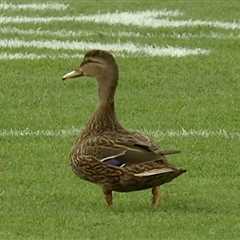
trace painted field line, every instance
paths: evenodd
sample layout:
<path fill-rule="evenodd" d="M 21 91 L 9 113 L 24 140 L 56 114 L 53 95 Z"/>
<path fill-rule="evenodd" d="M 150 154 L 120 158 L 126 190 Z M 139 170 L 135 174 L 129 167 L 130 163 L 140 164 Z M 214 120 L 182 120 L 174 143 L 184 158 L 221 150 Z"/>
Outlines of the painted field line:
<path fill-rule="evenodd" d="M 169 33 L 152 33 L 146 32 L 146 33 L 126 31 L 106 32 L 101 32 L 85 30 L 80 31 L 62 30 L 55 31 L 36 29 L 22 29 L 14 27 L 0 27 L 0 33 L 5 34 L 13 34 L 39 36 L 44 36 L 65 37 L 63 38 L 70 37 L 75 37 L 73 38 L 80 37 L 98 36 L 119 37 L 133 37 L 140 38 L 138 37 L 147 38 L 158 37 L 163 38 L 186 39 L 206 38 L 209 39 L 240 39 L 240 34 L 226 33 L 211 32 L 207 33 L 202 32 L 198 33 L 191 33 L 187 32 L 179 33 L 175 32 Z"/>
<path fill-rule="evenodd" d="M 232 139 L 236 139 L 240 140 L 240 131 L 233 132 L 222 129 L 215 130 L 203 129 L 197 130 L 193 129 L 185 130 L 187 129 L 169 130 L 162 130 L 158 129 L 154 130 L 142 129 L 137 130 L 131 130 L 134 131 L 141 132 L 150 136 L 157 137 L 166 138 L 164 137 L 173 138 L 188 138 L 192 137 L 203 138 L 215 138 Z M 81 130 L 80 128 L 72 127 L 68 129 L 62 129 L 56 130 L 51 129 L 42 130 L 44 129 L 34 130 L 28 128 L 22 129 L 0 129 L 0 137 L 59 137 L 78 136 Z"/>
<path fill-rule="evenodd" d="M 85 51 L 91 49 L 104 49 L 110 51 L 131 54 L 137 55 L 156 56 L 184 57 L 190 55 L 208 54 L 209 50 L 202 49 L 198 48 L 192 49 L 188 48 L 174 47 L 169 46 L 167 47 L 155 47 L 147 45 L 136 45 L 131 42 L 123 43 L 108 43 L 110 44 L 104 43 L 95 42 L 73 41 L 63 41 L 51 40 L 41 41 L 36 40 L 26 41 L 18 39 L 0 39 L 0 47 L 12 49 L 17 48 L 35 48 L 40 49 L 65 50 L 78 50 Z"/>
<path fill-rule="evenodd" d="M 99 14 L 87 15 L 72 16 L 50 17 L 32 17 L 16 16 L 12 17 L 4 16 L 0 16 L 0 23 L 4 24 L 11 23 L 19 24 L 28 23 L 36 24 L 56 22 L 88 22 L 101 23 L 110 25 L 123 24 L 121 25 L 134 26 L 156 28 L 170 28 L 193 27 L 197 27 L 201 26 L 217 28 L 228 29 L 240 29 L 240 21 L 234 22 L 213 21 L 199 20 L 172 20 L 164 18 L 157 18 L 160 17 L 171 16 L 175 16 L 179 15 L 179 11 L 178 14 L 172 14 L 172 11 L 168 11 L 166 10 L 162 11 L 152 10 L 153 11 L 147 10 L 149 11 L 133 12 L 119 12 Z"/>
<path fill-rule="evenodd" d="M 240 141 L 240 131 L 228 131 L 224 129 L 212 130 L 206 129 L 202 129 L 198 130 L 192 129 L 187 130 L 182 128 L 183 129 L 175 130 L 164 130 L 166 131 L 158 130 L 149 130 L 143 129 L 142 131 L 151 136 L 156 137 L 188 137 L 207 138 L 212 138 L 210 137 L 218 138 L 235 139 L 239 139 Z"/>
<path fill-rule="evenodd" d="M 177 28 L 182 27 L 194 27 L 203 26 L 219 28 L 230 29 L 240 29 L 240 22 L 228 22 L 216 21 L 194 20 L 179 20 L 161 19 L 158 18 L 162 16 L 158 12 L 153 10 L 154 11 L 131 12 L 112 13 L 102 14 L 89 15 L 81 16 L 77 17 L 75 21 L 84 21 L 89 22 L 102 23 L 111 25 L 116 24 L 121 24 L 129 26 L 130 25 L 136 26 L 145 27 L 157 28 L 162 27 L 162 28 L 167 27 Z"/>
<path fill-rule="evenodd" d="M 36 24 L 40 23 L 61 22 L 75 22 L 88 22 L 105 23 L 106 21 L 110 21 L 109 24 L 125 24 L 130 21 L 131 21 L 135 22 L 134 18 L 141 19 L 141 22 L 144 22 L 144 19 L 149 18 L 161 17 L 176 16 L 183 15 L 178 10 L 174 11 L 162 10 L 146 10 L 148 11 L 128 12 L 119 12 L 109 13 L 90 15 L 69 16 L 53 17 L 35 17 L 13 16 L 15 17 L 0 16 L 0 23 L 17 23 L 15 24 L 30 23 Z"/>
<path fill-rule="evenodd" d="M 0 60 L 32 60 L 49 59 L 67 59 L 74 58 L 78 59 L 83 57 L 83 55 L 79 54 L 54 54 L 56 55 L 48 54 L 44 54 L 26 53 L 11 53 L 3 52 L 5 53 L 0 53 Z"/>
<path fill-rule="evenodd" d="M 21 35 L 46 36 L 65 37 L 80 37 L 85 36 L 83 37 L 94 36 L 100 36 L 102 35 L 114 37 L 140 37 L 141 35 L 140 33 L 136 32 L 123 32 L 125 31 L 117 32 L 100 32 L 87 30 L 81 31 L 61 30 L 55 31 L 36 29 L 22 29 L 14 27 L 0 27 L 0 33 L 5 34 L 17 34 Z M 143 38 L 146 34 L 142 34 Z"/>
<path fill-rule="evenodd" d="M 174 33 L 175 32 L 168 34 L 169 33 L 164 33 L 157 35 L 165 38 L 183 39 L 192 39 L 201 38 L 214 39 L 218 39 L 222 40 L 227 39 L 240 39 L 240 34 L 226 33 L 208 32 L 210 33 L 186 33 L 188 32 L 182 33 Z"/>
<path fill-rule="evenodd" d="M 20 4 L 16 4 L 4 2 L 3 2 L 1 3 L 0 4 L 0 10 L 33 10 L 37 11 L 42 10 L 64 10 L 68 8 L 68 5 L 64 4 L 56 3 L 42 3 Z"/>

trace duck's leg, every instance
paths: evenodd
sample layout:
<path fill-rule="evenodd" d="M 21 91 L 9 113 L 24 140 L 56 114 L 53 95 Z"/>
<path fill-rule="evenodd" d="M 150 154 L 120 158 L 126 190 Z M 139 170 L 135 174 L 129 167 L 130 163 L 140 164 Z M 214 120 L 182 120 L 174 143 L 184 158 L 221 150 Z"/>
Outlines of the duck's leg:
<path fill-rule="evenodd" d="M 157 207 L 159 206 L 160 198 L 160 186 L 155 186 L 157 187 L 153 187 L 152 190 L 152 207 L 156 208 Z"/>
<path fill-rule="evenodd" d="M 103 187 L 103 192 L 105 197 L 105 201 L 106 201 L 108 207 L 112 207 L 112 190 L 111 190 L 104 188 Z"/>

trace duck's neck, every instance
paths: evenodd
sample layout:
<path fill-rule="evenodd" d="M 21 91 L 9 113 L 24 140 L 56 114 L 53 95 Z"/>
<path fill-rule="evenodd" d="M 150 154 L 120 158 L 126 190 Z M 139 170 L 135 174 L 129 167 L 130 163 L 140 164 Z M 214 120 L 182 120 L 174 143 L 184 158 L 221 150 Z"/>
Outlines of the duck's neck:
<path fill-rule="evenodd" d="M 121 128 L 116 116 L 114 102 L 114 97 L 117 85 L 117 77 L 119 76 L 112 75 L 112 79 L 109 79 L 109 75 L 108 74 L 107 79 L 102 79 L 105 77 L 103 76 L 97 78 L 99 87 L 98 91 L 99 95 L 99 103 L 97 109 L 94 113 L 92 117 L 89 121 L 87 125 L 87 129 L 88 131 L 94 133 L 98 132 L 97 133 L 105 131 L 112 131 Z"/>

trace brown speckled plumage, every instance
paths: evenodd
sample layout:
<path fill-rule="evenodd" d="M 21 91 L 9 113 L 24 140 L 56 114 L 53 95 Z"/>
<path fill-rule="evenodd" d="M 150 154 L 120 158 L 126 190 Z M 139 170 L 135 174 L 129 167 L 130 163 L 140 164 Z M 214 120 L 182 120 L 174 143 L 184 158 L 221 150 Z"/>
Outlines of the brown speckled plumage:
<path fill-rule="evenodd" d="M 95 77 L 98 83 L 99 103 L 96 111 L 92 116 L 76 142 L 71 152 L 71 164 L 74 171 L 79 177 L 102 186 L 108 206 L 112 206 L 112 191 L 125 192 L 138 190 L 152 188 L 153 198 L 152 205 L 157 207 L 160 197 L 159 186 L 170 181 L 184 172 L 185 170 L 176 168 L 168 163 L 166 159 L 167 154 L 177 153 L 177 151 L 161 151 L 158 146 L 153 143 L 151 139 L 139 133 L 129 131 L 123 128 L 117 119 L 114 106 L 114 96 L 118 81 L 118 67 L 113 56 L 108 52 L 100 50 L 90 50 L 85 56 L 79 68 L 67 74 L 63 78 L 64 80 L 76 77 L 85 76 Z"/>

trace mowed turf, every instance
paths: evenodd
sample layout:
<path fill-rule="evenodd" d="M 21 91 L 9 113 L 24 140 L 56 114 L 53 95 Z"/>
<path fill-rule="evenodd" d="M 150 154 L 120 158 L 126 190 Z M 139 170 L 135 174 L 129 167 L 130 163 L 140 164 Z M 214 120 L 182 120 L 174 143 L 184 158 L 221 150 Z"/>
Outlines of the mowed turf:
<path fill-rule="evenodd" d="M 163 149 L 180 149 L 183 153 L 171 157 L 170 161 L 180 167 L 186 168 L 188 172 L 170 183 L 162 186 L 162 198 L 161 205 L 157 210 L 150 207 L 151 190 L 125 194 L 115 193 L 114 198 L 114 206 L 112 210 L 105 207 L 101 190 L 98 186 L 82 181 L 72 173 L 69 163 L 68 156 L 73 142 L 77 136 L 48 137 L 44 136 L 6 137 L 0 136 L 0 239 L 169 239 L 240 239 L 240 196 L 239 181 L 240 175 L 239 148 L 240 138 L 236 137 L 232 139 L 219 136 L 205 138 L 197 136 L 187 137 L 154 137 Z M 181 33 L 204 34 L 211 32 L 240 35 L 240 30 L 227 30 L 204 27 L 184 28 L 139 28 L 128 26 L 113 26 L 101 24 L 67 22 L 69 23 L 34 24 L 8 24 L 7 26 L 36 29 L 40 27 L 46 30 L 56 31 L 62 28 L 73 31 L 86 30 L 97 33 L 90 37 L 77 38 L 45 36 L 19 36 L 12 34 L 1 34 L 0 39 L 15 38 L 26 40 L 49 39 L 103 42 L 107 43 L 119 41 L 118 37 L 109 37 L 107 33 L 120 31 L 152 33 L 154 37 L 121 37 L 121 42 L 130 42 L 163 46 L 169 45 L 179 47 L 201 48 L 210 50 L 209 55 L 188 56 L 183 58 L 136 56 L 117 57 L 120 69 L 120 79 L 116 99 L 116 107 L 119 118 L 124 126 L 131 129 L 162 130 L 182 130 L 180 129 L 213 130 L 224 129 L 229 132 L 239 132 L 240 127 L 239 116 L 240 87 L 239 78 L 240 66 L 239 39 L 194 38 L 184 39 L 165 37 L 161 34 Z M 94 79 L 85 78 L 69 81 L 64 84 L 61 80 L 62 75 L 80 63 L 80 59 L 10 60 L 0 60 L 0 131 L 12 129 L 50 130 L 82 128 L 97 105 L 96 83 Z M 74 15 L 91 13 L 136 10 L 159 9 L 179 10 L 185 13 L 183 19 L 194 19 L 228 21 L 239 20 L 240 3 L 236 1 L 204 1 L 200 4 L 187 1 L 156 1 L 120 2 L 96 1 L 86 2 L 68 1 L 69 7 L 64 13 L 51 11 L 40 12 L 26 11 L 6 11 L 4 15 L 15 16 L 19 15 L 32 16 Z M 54 55 L 56 51 L 44 49 L 6 49 L 0 49 L 0 53 L 10 53 L 23 52 Z M 62 53 L 83 55 L 82 51 L 68 51 L 58 50 Z M 106 34 L 99 35 L 102 31 Z"/>

